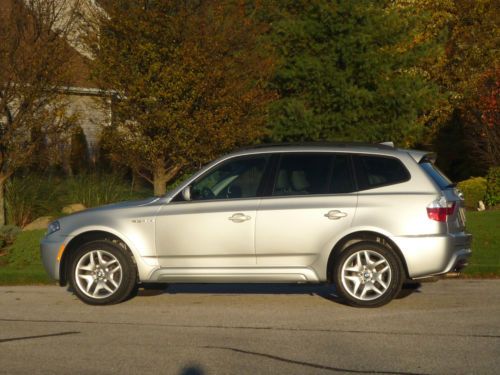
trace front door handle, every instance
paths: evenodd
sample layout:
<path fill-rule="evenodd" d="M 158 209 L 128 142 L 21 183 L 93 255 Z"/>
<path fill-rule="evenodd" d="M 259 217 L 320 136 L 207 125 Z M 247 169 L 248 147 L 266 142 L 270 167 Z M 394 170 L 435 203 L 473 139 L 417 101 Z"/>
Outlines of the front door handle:
<path fill-rule="evenodd" d="M 251 217 L 242 213 L 236 213 L 227 219 L 236 223 L 239 223 L 250 220 L 251 218 Z"/>
<path fill-rule="evenodd" d="M 324 215 L 324 216 L 331 220 L 337 220 L 341 218 L 346 217 L 348 214 L 339 210 L 332 210 L 325 214 Z"/>

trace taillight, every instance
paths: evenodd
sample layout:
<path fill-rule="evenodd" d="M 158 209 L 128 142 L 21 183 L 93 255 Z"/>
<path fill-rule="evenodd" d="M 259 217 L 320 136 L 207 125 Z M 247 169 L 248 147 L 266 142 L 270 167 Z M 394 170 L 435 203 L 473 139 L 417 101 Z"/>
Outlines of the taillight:
<path fill-rule="evenodd" d="M 456 206 L 456 202 L 448 202 L 443 196 L 438 200 L 436 200 L 427 206 L 427 212 L 429 219 L 441 222 L 446 222 L 448 216 L 453 215 Z"/>

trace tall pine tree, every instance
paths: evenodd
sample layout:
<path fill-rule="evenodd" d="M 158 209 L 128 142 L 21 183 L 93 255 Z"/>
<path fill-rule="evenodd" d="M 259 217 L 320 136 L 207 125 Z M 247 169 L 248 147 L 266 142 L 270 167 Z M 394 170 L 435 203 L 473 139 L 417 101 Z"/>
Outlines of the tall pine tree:
<path fill-rule="evenodd" d="M 337 0 L 291 0 L 278 3 L 278 13 L 273 21 L 272 37 L 282 62 L 271 82 L 282 98 L 273 105 L 271 126 L 274 140 L 281 141 L 326 140 L 346 140 L 373 141 L 392 140 L 403 146 L 410 146 L 418 141 L 423 130 L 422 116 L 431 109 L 438 97 L 434 84 L 426 78 L 425 72 L 417 67 L 420 61 L 440 53 L 432 41 L 416 44 L 417 26 L 421 19 L 411 13 L 410 9 L 391 6 L 391 1 L 361 0 L 357 1 Z"/>

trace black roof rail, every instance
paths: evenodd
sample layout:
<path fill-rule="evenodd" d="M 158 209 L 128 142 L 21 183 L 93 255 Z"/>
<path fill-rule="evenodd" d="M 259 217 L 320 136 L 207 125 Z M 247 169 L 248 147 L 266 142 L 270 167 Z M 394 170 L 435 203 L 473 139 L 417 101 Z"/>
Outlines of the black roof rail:
<path fill-rule="evenodd" d="M 316 142 L 295 142 L 273 143 L 265 143 L 249 146 L 241 147 L 236 150 L 247 150 L 264 148 L 277 147 L 322 147 L 364 147 L 380 149 L 387 150 L 391 150 L 395 149 L 393 142 L 376 143 L 356 142 L 331 142 L 320 141 Z"/>

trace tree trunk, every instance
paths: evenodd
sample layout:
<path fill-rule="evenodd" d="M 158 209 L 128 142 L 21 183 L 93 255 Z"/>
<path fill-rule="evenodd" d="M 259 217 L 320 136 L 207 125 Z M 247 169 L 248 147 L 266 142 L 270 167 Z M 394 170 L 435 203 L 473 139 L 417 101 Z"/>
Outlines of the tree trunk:
<path fill-rule="evenodd" d="M 153 177 L 154 195 L 157 196 L 161 196 L 165 194 L 166 192 L 166 184 L 167 180 L 166 175 L 166 171 L 163 165 L 157 165 L 154 170 Z"/>
<path fill-rule="evenodd" d="M 5 180 L 4 180 L 0 178 L 0 227 L 6 224 L 5 202 L 4 196 L 5 186 Z"/>
<path fill-rule="evenodd" d="M 179 171 L 182 167 L 180 165 L 174 166 L 167 170 L 162 164 L 157 164 L 154 169 L 153 176 L 154 196 L 161 196 L 165 195 L 166 191 L 166 183 L 176 176 Z"/>

